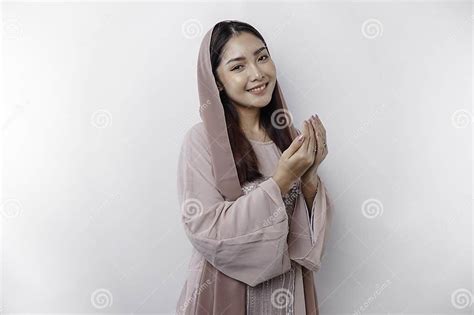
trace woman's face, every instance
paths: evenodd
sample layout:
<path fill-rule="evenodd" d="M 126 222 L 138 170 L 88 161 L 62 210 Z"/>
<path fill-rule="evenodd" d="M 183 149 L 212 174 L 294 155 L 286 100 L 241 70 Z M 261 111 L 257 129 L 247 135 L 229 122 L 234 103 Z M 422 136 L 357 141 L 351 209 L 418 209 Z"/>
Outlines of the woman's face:
<path fill-rule="evenodd" d="M 263 107 L 269 104 L 276 82 L 276 68 L 263 42 L 257 37 L 249 33 L 245 32 L 233 37 L 226 43 L 223 50 L 221 61 L 217 69 L 218 80 L 216 82 L 219 88 L 224 90 L 231 102 L 235 105 L 249 107 Z M 258 94 L 248 90 L 263 84 L 267 84 L 264 90 Z"/>

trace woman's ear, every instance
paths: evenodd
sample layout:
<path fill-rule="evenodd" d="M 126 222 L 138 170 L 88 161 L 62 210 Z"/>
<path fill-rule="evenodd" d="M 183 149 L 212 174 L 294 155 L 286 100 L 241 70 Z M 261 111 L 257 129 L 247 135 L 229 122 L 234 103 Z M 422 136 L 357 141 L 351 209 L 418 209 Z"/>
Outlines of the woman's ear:
<path fill-rule="evenodd" d="M 222 84 L 218 81 L 216 81 L 217 86 L 219 90 L 219 91 L 223 91 L 224 89 Z"/>

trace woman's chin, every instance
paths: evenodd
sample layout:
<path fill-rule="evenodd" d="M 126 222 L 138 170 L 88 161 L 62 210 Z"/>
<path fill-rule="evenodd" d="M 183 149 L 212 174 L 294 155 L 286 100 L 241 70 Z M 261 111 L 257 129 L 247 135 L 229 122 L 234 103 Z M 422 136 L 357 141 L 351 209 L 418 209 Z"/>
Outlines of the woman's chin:
<path fill-rule="evenodd" d="M 257 107 L 261 108 L 266 106 L 270 103 L 271 99 L 271 97 L 265 96 L 263 97 L 259 97 L 258 99 L 252 98 L 250 98 L 247 102 L 248 105 L 250 106 Z"/>
<path fill-rule="evenodd" d="M 265 94 L 261 95 L 253 95 L 249 93 L 248 92 L 249 95 L 247 97 L 247 103 L 251 104 L 254 106 L 263 107 L 265 106 L 271 101 L 272 93 L 269 92 L 271 91 L 267 91 Z"/>

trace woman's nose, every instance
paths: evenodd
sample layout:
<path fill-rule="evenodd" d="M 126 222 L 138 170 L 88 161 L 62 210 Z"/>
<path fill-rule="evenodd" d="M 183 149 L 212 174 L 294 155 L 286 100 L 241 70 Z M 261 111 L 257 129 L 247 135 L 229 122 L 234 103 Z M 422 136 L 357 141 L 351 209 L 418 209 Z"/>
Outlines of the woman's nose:
<path fill-rule="evenodd" d="M 259 69 L 258 65 L 252 65 L 252 72 L 251 70 L 252 80 L 253 78 L 260 79 L 262 77 L 262 73 L 261 69 Z"/>

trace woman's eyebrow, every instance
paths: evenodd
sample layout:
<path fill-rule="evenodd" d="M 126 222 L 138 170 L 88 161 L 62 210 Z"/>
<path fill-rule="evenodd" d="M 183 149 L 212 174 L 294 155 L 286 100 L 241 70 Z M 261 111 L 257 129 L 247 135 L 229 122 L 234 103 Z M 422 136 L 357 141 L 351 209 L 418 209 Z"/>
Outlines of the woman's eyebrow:
<path fill-rule="evenodd" d="M 234 61 L 245 60 L 245 57 L 239 56 L 241 57 L 238 57 L 231 59 L 227 61 L 226 66 L 229 63 Z M 266 49 L 265 45 L 264 47 L 262 47 L 258 49 L 254 52 L 254 55 L 256 55 L 262 51 L 262 50 Z"/>

